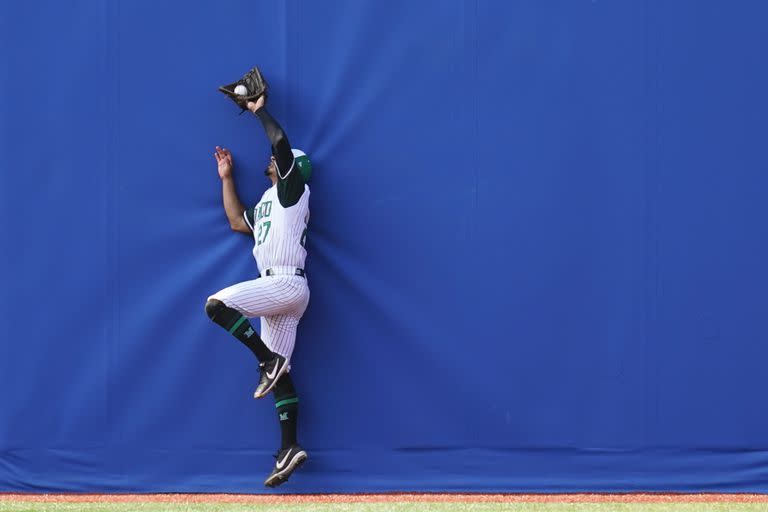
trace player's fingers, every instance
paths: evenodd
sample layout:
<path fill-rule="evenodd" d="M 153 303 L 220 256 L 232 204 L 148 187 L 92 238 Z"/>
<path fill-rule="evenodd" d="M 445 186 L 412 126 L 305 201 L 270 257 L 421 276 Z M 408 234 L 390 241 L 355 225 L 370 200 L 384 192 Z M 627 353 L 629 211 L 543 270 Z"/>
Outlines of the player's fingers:
<path fill-rule="evenodd" d="M 214 155 L 215 159 L 216 157 L 217 162 L 220 162 L 222 157 L 220 156 L 218 152 L 215 152 Z"/>

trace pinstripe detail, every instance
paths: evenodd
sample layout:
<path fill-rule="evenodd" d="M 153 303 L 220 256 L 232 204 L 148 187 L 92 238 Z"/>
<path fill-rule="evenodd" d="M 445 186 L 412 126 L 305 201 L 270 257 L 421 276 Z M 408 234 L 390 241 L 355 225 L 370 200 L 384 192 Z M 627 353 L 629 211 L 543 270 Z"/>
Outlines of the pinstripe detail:
<path fill-rule="evenodd" d="M 297 326 L 307 306 L 310 295 L 306 280 L 302 276 L 276 276 L 237 283 L 216 293 L 212 297 L 237 310 L 246 317 L 261 317 L 261 329 L 260 336 L 269 349 L 290 360 L 294 348 Z"/>

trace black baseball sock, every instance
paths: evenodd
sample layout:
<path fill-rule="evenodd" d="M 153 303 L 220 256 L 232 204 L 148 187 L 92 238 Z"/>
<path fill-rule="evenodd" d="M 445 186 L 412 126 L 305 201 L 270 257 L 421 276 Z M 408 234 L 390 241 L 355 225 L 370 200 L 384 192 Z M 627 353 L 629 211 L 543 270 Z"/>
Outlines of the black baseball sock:
<path fill-rule="evenodd" d="M 215 299 L 211 299 L 206 303 L 205 310 L 209 317 L 216 323 L 221 326 L 251 350 L 260 362 L 265 362 L 275 356 L 264 343 L 251 325 L 247 318 L 234 309 L 228 307 L 221 301 Z"/>
<path fill-rule="evenodd" d="M 298 397 L 293 383 L 290 374 L 285 373 L 278 381 L 273 390 L 275 399 L 275 403 L 281 430 L 281 450 L 285 449 L 293 445 L 297 444 Z"/>

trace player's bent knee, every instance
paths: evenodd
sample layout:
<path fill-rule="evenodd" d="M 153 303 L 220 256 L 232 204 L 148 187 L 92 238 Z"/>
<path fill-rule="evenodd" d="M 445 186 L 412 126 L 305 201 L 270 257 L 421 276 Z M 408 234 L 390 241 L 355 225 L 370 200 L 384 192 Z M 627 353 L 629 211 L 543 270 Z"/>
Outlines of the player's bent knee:
<path fill-rule="evenodd" d="M 207 315 L 210 319 L 215 321 L 217 314 L 218 314 L 228 309 L 224 303 L 219 300 L 215 299 L 208 299 L 205 305 L 205 310 Z"/>
<path fill-rule="evenodd" d="M 232 330 L 237 326 L 242 324 L 248 326 L 249 324 L 244 324 L 245 318 L 239 311 L 228 306 L 220 300 L 212 298 L 209 298 L 205 305 L 205 311 L 209 318 L 215 323 L 228 330 Z"/>

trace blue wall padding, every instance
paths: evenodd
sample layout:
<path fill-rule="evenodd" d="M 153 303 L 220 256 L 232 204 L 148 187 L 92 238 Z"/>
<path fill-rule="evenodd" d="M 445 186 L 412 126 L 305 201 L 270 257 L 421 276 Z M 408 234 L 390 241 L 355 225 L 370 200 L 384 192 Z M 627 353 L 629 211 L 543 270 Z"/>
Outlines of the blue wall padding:
<path fill-rule="evenodd" d="M 0 491 L 260 492 L 280 437 L 272 401 L 251 399 L 257 376 L 255 358 L 203 314 L 207 295 L 256 274 L 249 238 L 231 232 L 224 216 L 212 147 L 232 148 L 241 198 L 254 205 L 267 185 L 263 172 L 269 149 L 261 126 L 215 90 L 258 63 L 271 83 L 270 109 L 291 138 L 314 162 L 307 268 L 312 297 L 298 337 L 292 372 L 301 397 L 300 436 L 311 460 L 285 487 L 293 492 L 386 491 L 768 491 L 768 413 L 763 396 L 768 345 L 768 124 L 768 3 L 753 1 L 468 0 L 363 2 L 358 0 L 230 2 L 53 0 L 0 3 L 0 216 Z"/>

